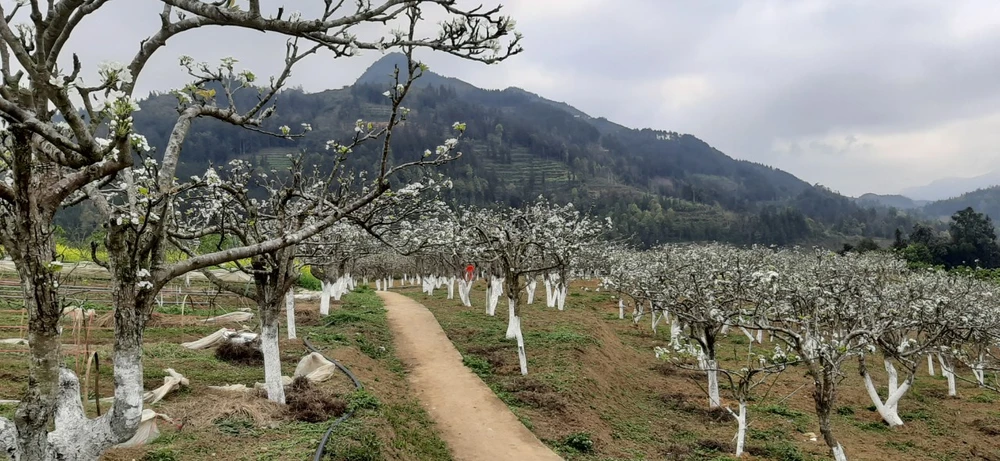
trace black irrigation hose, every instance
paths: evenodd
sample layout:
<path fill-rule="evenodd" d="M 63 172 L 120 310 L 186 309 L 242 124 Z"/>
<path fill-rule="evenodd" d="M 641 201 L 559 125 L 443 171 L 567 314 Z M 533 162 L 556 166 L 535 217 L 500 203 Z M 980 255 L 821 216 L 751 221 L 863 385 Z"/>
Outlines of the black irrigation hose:
<path fill-rule="evenodd" d="M 353 415 L 353 411 L 349 410 L 331 424 L 325 433 L 314 455 L 314 461 L 320 461 L 325 453 L 325 447 L 334 429 L 341 423 Z M 323 358 L 331 362 L 341 371 L 352 380 L 357 390 L 363 389 L 362 383 L 352 374 L 350 370 L 337 361 L 329 358 L 324 355 L 310 343 L 307 339 L 303 338 L 303 343 L 307 349 L 312 352 L 320 354 Z"/>

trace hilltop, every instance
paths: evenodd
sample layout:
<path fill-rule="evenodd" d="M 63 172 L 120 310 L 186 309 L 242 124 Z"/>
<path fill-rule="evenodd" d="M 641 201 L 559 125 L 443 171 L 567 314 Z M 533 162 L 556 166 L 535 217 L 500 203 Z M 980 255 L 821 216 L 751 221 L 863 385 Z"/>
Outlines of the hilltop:
<path fill-rule="evenodd" d="M 465 156 L 442 169 L 455 183 L 451 198 L 461 203 L 484 204 L 499 202 L 514 205 L 541 195 L 583 206 L 594 213 L 611 216 L 620 235 L 647 246 L 660 242 L 717 240 L 738 243 L 792 244 L 797 243 L 831 243 L 858 237 L 890 238 L 897 227 L 910 228 L 916 220 L 901 210 L 870 207 L 823 187 L 810 184 L 785 171 L 731 157 L 693 135 L 664 130 L 629 128 L 518 88 L 487 90 L 454 78 L 426 72 L 404 104 L 413 111 L 393 139 L 394 161 L 412 158 L 444 141 L 453 122 L 460 120 L 469 125 L 461 146 Z M 327 139 L 348 139 L 358 118 L 375 121 L 386 118 L 390 102 L 381 94 L 391 85 L 390 76 L 394 67 L 404 62 L 402 55 L 389 54 L 371 66 L 352 86 L 314 93 L 291 89 L 279 94 L 277 112 L 268 126 L 311 124 L 313 131 L 297 140 L 279 139 L 206 120 L 197 120 L 185 145 L 180 174 L 200 174 L 209 163 L 222 164 L 234 158 L 248 159 L 267 169 L 286 167 L 288 153 L 305 152 L 321 167 L 332 166 L 332 160 L 323 154 Z M 163 146 L 176 118 L 176 100 L 171 94 L 153 94 L 139 103 L 143 110 L 135 114 L 135 125 L 154 147 Z M 369 149 L 358 149 L 352 167 L 362 168 Z M 79 212 L 65 215 L 85 233 L 87 229 Z M 254 104 L 256 95 L 246 92 L 238 104 Z"/>

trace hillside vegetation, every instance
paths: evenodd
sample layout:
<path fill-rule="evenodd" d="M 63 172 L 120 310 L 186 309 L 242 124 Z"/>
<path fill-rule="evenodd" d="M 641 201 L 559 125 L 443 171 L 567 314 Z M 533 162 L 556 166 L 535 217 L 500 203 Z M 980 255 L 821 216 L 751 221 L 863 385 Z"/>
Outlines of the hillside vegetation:
<path fill-rule="evenodd" d="M 570 106 L 519 89 L 483 90 L 462 81 L 428 72 L 417 81 L 420 86 L 409 98 L 410 119 L 393 134 L 394 160 L 414 159 L 443 141 L 451 124 L 459 119 L 469 125 L 461 145 L 464 157 L 441 170 L 455 182 L 449 198 L 467 204 L 501 203 L 516 206 L 541 194 L 614 219 L 620 236 L 644 245 L 675 241 L 721 240 L 737 243 L 789 244 L 840 241 L 852 237 L 891 238 L 896 228 L 910 229 L 916 220 L 901 210 L 867 207 L 824 187 L 811 185 L 786 172 L 728 156 L 693 135 L 648 129 L 630 129 L 601 118 L 594 118 Z M 180 175 L 199 175 L 211 164 L 221 164 L 236 158 L 251 160 L 265 170 L 280 170 L 289 164 L 289 155 L 303 152 L 322 169 L 334 165 L 324 148 L 326 141 L 350 139 L 357 119 L 378 123 L 389 113 L 388 99 L 382 94 L 391 83 L 390 74 L 403 57 L 391 54 L 376 63 L 350 87 L 308 94 L 296 89 L 282 92 L 278 101 L 278 112 L 264 129 L 307 124 L 313 129 L 301 139 L 287 140 L 233 127 L 211 120 L 197 120 L 187 140 Z M 143 101 L 135 117 L 137 131 L 146 135 L 151 146 L 163 148 L 176 116 L 176 98 L 170 94 L 153 94 Z M 72 239 L 84 240 L 99 226 L 94 214 L 85 207 L 66 212 L 60 223 Z M 351 168 L 364 168 L 369 147 L 354 153 Z M 257 99 L 247 93 L 239 103 L 250 107 Z"/>

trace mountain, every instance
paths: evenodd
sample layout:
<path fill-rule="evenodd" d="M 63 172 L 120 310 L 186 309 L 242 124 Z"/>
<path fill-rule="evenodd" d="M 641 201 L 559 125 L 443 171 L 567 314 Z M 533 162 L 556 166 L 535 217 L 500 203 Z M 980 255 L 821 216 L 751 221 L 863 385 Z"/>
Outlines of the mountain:
<path fill-rule="evenodd" d="M 965 193 L 955 197 L 930 203 L 924 206 L 922 210 L 925 214 L 937 218 L 945 218 L 949 217 L 957 211 L 970 207 L 979 212 L 985 213 L 988 216 L 995 222 L 1000 218 L 1000 186 L 994 186 Z"/>
<path fill-rule="evenodd" d="M 1000 171 L 992 171 L 985 174 L 968 178 L 959 178 L 953 177 L 936 180 L 926 185 L 908 188 L 901 191 L 902 195 L 915 199 L 933 201 L 949 199 L 970 191 L 986 188 L 993 186 L 1000 185 Z"/>
<path fill-rule="evenodd" d="M 931 202 L 925 200 L 914 200 L 908 197 L 901 195 L 883 195 L 871 193 L 867 193 L 855 199 L 857 203 L 866 206 L 875 206 L 892 207 L 903 210 L 909 210 L 919 208 Z"/>
<path fill-rule="evenodd" d="M 453 135 L 450 129 L 455 120 L 468 123 L 460 147 L 464 157 L 439 169 L 454 181 L 448 198 L 461 203 L 484 205 L 500 202 L 515 206 L 541 195 L 563 202 L 568 201 L 614 221 L 619 237 L 644 245 L 680 241 L 724 241 L 742 244 L 835 244 L 860 237 L 891 238 L 897 228 L 910 229 L 917 220 L 901 209 L 867 206 L 819 185 L 811 185 L 787 172 L 761 164 L 734 159 L 693 135 L 664 130 L 629 128 L 519 88 L 486 90 L 457 79 L 426 71 L 404 104 L 413 111 L 393 135 L 393 163 L 416 158 Z M 367 69 L 352 86 L 314 93 L 291 89 L 279 94 L 276 113 L 263 129 L 310 124 L 313 130 L 300 139 L 288 140 L 229 126 L 213 120 L 199 119 L 190 130 L 179 171 L 181 177 L 203 173 L 209 163 L 222 164 L 234 158 L 244 158 L 265 169 L 280 170 L 289 164 L 287 153 L 307 152 L 307 161 L 329 169 L 334 162 L 324 149 L 327 140 L 350 140 L 357 118 L 375 122 L 386 119 L 391 107 L 383 92 L 395 83 L 388 78 L 404 58 L 390 53 Z M 173 95 L 154 93 L 139 103 L 142 109 L 134 115 L 136 129 L 155 147 L 164 146 L 176 119 L 176 99 Z M 375 145 L 362 145 L 349 158 L 347 168 L 368 168 Z M 257 102 L 255 90 L 237 93 L 237 107 L 249 107 Z M 60 223 L 85 235 L 89 228 L 80 221 Z"/>

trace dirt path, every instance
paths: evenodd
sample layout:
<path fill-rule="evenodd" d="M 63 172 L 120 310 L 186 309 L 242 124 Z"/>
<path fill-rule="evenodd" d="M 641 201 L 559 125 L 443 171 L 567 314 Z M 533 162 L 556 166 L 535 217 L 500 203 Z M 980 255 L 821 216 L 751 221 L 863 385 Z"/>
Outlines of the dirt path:
<path fill-rule="evenodd" d="M 407 377 L 418 399 L 440 428 L 442 437 L 448 444 L 456 461 L 516 460 L 525 461 L 553 461 L 562 459 L 542 443 L 524 426 L 481 380 L 462 364 L 461 356 L 444 332 L 431 312 L 419 303 L 401 294 L 389 292 L 379 292 L 387 310 L 388 322 L 393 332 L 396 352 L 409 371 Z"/>

